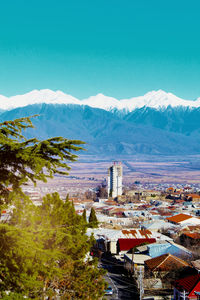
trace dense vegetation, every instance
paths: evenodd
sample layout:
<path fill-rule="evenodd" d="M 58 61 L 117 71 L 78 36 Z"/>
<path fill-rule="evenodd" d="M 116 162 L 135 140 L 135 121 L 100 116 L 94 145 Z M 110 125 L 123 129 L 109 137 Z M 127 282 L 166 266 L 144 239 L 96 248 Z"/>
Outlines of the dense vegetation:
<path fill-rule="evenodd" d="M 66 174 L 69 169 L 66 161 L 73 161 L 78 157 L 71 152 L 82 148 L 78 146 L 83 142 L 68 140 L 60 137 L 41 141 L 34 139 L 26 140 L 22 134 L 22 130 L 33 126 L 29 118 L 14 120 L 0 124 L 0 156 L 1 162 L 0 187 L 1 203 L 3 208 L 7 204 L 12 211 L 10 220 L 5 223 L 0 222 L 0 290 L 4 299 L 22 299 L 25 294 L 28 298 L 45 299 L 48 295 L 50 299 L 59 294 L 62 299 L 98 299 L 104 292 L 103 272 L 97 268 L 97 262 L 90 259 L 88 254 L 93 242 L 93 238 L 88 238 L 86 233 L 87 224 L 83 217 L 76 214 L 73 205 L 67 197 L 66 201 L 61 200 L 58 194 L 46 195 L 41 206 L 35 206 L 22 191 L 21 186 L 31 179 L 36 184 L 38 179 L 45 181 L 57 173 Z M 6 296 L 5 291 L 9 291 L 10 295 Z"/>

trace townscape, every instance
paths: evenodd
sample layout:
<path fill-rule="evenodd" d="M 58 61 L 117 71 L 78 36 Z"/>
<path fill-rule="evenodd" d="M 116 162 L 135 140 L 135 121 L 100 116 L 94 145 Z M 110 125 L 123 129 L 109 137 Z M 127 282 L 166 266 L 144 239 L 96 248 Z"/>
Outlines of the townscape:
<path fill-rule="evenodd" d="M 1 1 L 0 34 L 0 300 L 200 300 L 200 86 L 199 82 L 200 76 L 200 1 L 129 0 L 125 1 L 108 0 L 94 1 L 89 0 L 59 1 L 18 0 L 14 1 Z"/>
<path fill-rule="evenodd" d="M 191 185 L 165 185 L 161 188 L 148 189 L 141 183 L 136 181 L 132 186 L 123 186 L 123 163 L 114 161 L 105 172 L 107 176 L 101 184 L 96 182 L 96 187 L 84 189 L 82 194 L 73 193 L 69 195 L 69 200 L 73 202 L 77 214 L 81 215 L 85 213 L 88 222 L 91 214 L 91 209 L 95 211 L 98 224 L 95 228 L 88 228 L 87 232 L 88 236 L 94 235 L 96 241 L 90 252 L 90 258 L 97 257 L 99 261 L 99 268 L 104 268 L 107 272 L 105 278 L 110 288 L 105 293 L 105 297 L 112 299 L 199 299 L 200 294 L 200 189 L 197 184 Z M 35 188 L 26 185 L 23 190 L 32 200 L 35 205 L 41 205 L 42 198 L 41 194 L 42 188 Z M 2 212 L 1 220 L 5 221 L 9 216 L 9 209 Z M 59 187 L 59 191 L 65 191 L 64 187 Z M 47 193 L 46 187 L 43 192 Z"/>

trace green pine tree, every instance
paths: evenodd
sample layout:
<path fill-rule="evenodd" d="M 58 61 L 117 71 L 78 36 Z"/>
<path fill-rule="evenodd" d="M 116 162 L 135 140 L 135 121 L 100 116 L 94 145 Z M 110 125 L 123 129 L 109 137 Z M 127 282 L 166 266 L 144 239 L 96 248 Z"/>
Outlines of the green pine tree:
<path fill-rule="evenodd" d="M 22 134 L 24 130 L 34 127 L 31 121 L 30 117 L 13 120 L 15 121 L 6 121 L 0 124 L 0 162 L 1 160 L 0 169 L 0 204 L 4 204 L 10 202 L 12 197 L 12 192 L 22 194 L 21 186 L 31 180 L 35 185 L 38 180 L 46 182 L 48 178 L 52 178 L 56 174 L 67 175 L 70 168 L 68 162 L 75 161 L 78 157 L 73 153 L 83 148 L 79 146 L 84 143 L 77 140 L 71 140 L 61 137 L 56 137 L 41 141 L 35 138 L 27 139 Z"/>
<path fill-rule="evenodd" d="M 0 223 L 0 266 L 0 291 L 2 295 L 7 290 L 11 290 L 10 299 L 21 299 L 23 295 L 37 299 L 44 299 L 48 296 L 55 297 L 55 290 L 59 289 L 61 299 L 98 299 L 103 295 L 105 284 L 103 277 L 103 271 L 97 268 L 97 262 L 87 259 L 87 255 L 94 241 L 86 236 L 86 227 L 82 217 L 76 214 L 73 204 L 67 198 L 63 202 L 57 193 L 44 196 L 42 205 L 38 207 L 33 205 L 30 199 L 24 195 L 21 186 L 30 180 L 36 184 L 37 180 L 45 181 L 56 173 L 67 174 L 69 169 L 67 162 L 76 160 L 77 156 L 71 152 L 83 149 L 79 146 L 82 142 L 65 139 L 61 137 L 40 141 L 34 138 L 27 140 L 22 134 L 22 130 L 33 126 L 29 118 L 23 118 L 13 121 L 5 122 L 0 124 L 0 158 L 1 162 L 0 169 L 0 204 L 12 203 L 14 207 L 11 218 L 7 224 Z"/>
<path fill-rule="evenodd" d="M 87 223 L 86 210 L 85 208 L 83 211 L 82 217 L 85 223 Z"/>
<path fill-rule="evenodd" d="M 10 290 L 16 293 L 36 298 L 37 297 L 55 296 L 55 289 L 59 288 L 61 296 L 65 299 L 99 299 L 103 294 L 105 284 L 103 278 L 103 272 L 97 268 L 97 262 L 88 260 L 86 258 L 93 244 L 93 238 L 89 239 L 85 233 L 86 228 L 81 216 L 77 215 L 71 202 L 67 200 L 63 202 L 57 193 L 44 196 L 42 206 L 34 206 L 28 199 L 23 203 L 20 201 L 16 201 L 15 208 L 11 219 L 8 224 L 0 224 L 0 236 L 1 240 L 0 249 L 0 263 L 1 267 L 0 274 L 0 291 Z"/>
<path fill-rule="evenodd" d="M 89 227 L 93 228 L 98 227 L 98 222 L 94 208 L 92 206 L 89 218 Z"/>

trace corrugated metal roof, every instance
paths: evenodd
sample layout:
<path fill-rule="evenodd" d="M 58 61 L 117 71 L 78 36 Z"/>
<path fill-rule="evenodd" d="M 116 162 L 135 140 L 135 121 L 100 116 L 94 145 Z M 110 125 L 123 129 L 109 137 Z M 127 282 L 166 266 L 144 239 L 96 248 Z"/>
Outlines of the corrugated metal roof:
<path fill-rule="evenodd" d="M 200 280 L 200 274 L 195 274 L 197 275 L 192 275 L 175 281 L 174 285 L 175 285 L 178 290 L 184 290 L 188 292 L 189 294 L 192 291 L 199 282 Z"/>
<path fill-rule="evenodd" d="M 173 216 L 166 219 L 172 222 L 178 223 L 189 219 L 193 217 L 192 216 L 184 214 L 180 214 Z"/>
<path fill-rule="evenodd" d="M 122 251 L 128 251 L 133 248 L 141 245 L 145 243 L 150 244 L 150 243 L 154 243 L 156 241 L 155 238 L 142 238 L 136 239 L 138 238 L 132 239 L 120 238 L 119 240 L 118 238 L 119 246 L 119 250 Z"/>
<path fill-rule="evenodd" d="M 148 260 L 145 263 L 148 268 L 153 271 L 162 271 L 171 270 L 183 267 L 185 266 L 189 266 L 189 264 L 181 259 L 171 254 L 168 253 Z"/>

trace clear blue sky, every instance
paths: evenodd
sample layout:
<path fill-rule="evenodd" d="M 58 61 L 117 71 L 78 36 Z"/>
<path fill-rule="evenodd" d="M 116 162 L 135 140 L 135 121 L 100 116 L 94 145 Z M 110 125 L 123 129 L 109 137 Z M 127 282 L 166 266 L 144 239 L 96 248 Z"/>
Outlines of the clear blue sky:
<path fill-rule="evenodd" d="M 200 96 L 200 0 L 192 0 L 90 0 L 7 0 L 0 3 L 0 93 L 9 96 L 30 91 L 30 90 L 47 88 L 55 90 L 59 89 L 81 99 L 100 92 L 118 99 L 142 95 L 150 90 L 161 89 L 187 99 L 194 99 Z"/>

